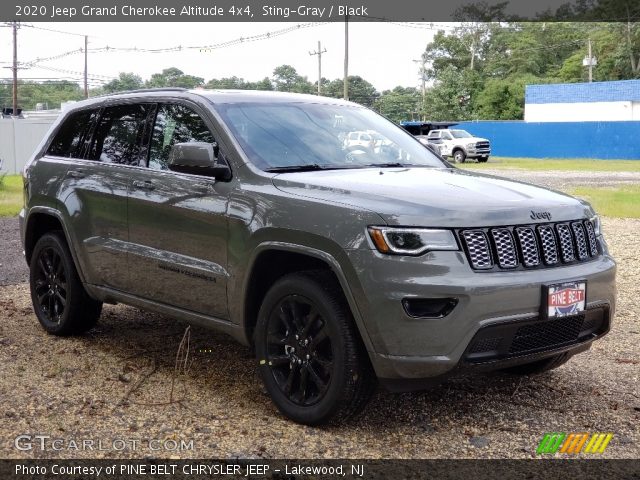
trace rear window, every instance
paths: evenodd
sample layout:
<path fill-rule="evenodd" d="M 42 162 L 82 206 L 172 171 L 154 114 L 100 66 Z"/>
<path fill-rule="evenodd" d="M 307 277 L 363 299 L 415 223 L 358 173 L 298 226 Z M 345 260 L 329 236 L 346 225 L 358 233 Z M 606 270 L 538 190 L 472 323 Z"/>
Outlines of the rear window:
<path fill-rule="evenodd" d="M 90 130 L 91 125 L 97 116 L 97 110 L 85 110 L 72 113 L 65 119 L 55 136 L 47 152 L 48 155 L 70 158 L 72 157 L 81 158 L 81 148 L 85 137 Z"/>

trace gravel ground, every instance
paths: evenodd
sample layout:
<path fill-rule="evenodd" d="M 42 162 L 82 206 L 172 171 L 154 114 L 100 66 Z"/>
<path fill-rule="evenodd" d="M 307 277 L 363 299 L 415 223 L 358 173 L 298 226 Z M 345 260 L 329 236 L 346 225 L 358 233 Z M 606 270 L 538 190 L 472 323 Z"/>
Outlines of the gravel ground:
<path fill-rule="evenodd" d="M 517 377 L 499 374 L 453 379 L 428 392 L 401 394 L 379 391 L 360 418 L 340 426 L 313 428 L 297 425 L 285 420 L 271 404 L 255 373 L 255 363 L 248 350 L 229 338 L 191 326 L 188 369 L 176 371 L 176 354 L 187 325 L 126 306 L 105 306 L 99 327 L 78 338 L 58 338 L 44 334 L 32 312 L 27 285 L 19 282 L 26 277 L 26 266 L 10 259 L 14 246 L 10 220 L 0 223 L 1 261 L 0 278 L 12 278 L 15 285 L 0 287 L 0 439 L 0 458 L 26 458 L 12 446 L 18 434 L 42 434 L 61 439 L 101 441 L 103 450 L 32 451 L 27 456 L 42 458 L 120 457 L 277 458 L 531 458 L 544 432 L 614 432 L 614 438 L 603 456 L 607 458 L 640 458 L 640 393 L 639 386 L 640 330 L 640 257 L 640 220 L 604 219 L 604 229 L 613 254 L 619 262 L 617 315 L 610 334 L 557 370 L 535 377 Z M 172 441 L 193 442 L 193 449 L 174 451 Z M 149 440 L 169 441 L 162 450 L 150 450 Z M 118 451 L 122 445 L 113 441 L 125 439 L 126 450 Z"/>

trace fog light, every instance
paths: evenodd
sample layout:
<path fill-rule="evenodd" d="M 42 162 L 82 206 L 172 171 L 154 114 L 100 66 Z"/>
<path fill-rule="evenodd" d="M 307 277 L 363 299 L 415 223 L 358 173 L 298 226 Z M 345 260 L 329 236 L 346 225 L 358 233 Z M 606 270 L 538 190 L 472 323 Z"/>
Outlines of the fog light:
<path fill-rule="evenodd" d="M 443 318 L 450 314 L 456 306 L 458 302 L 458 298 L 432 298 L 428 299 L 424 298 L 406 298 L 402 300 L 402 304 L 407 315 L 416 318 Z"/>

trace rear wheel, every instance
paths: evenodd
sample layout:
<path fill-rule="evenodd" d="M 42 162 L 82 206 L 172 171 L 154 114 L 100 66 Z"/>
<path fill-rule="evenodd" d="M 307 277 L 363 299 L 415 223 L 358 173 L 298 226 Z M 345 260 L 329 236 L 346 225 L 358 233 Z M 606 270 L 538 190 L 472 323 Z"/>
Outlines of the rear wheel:
<path fill-rule="evenodd" d="M 566 363 L 572 356 L 570 353 L 563 353 L 548 358 L 529 363 L 508 368 L 504 370 L 505 372 L 516 375 L 533 375 L 543 373 L 559 367 Z"/>
<path fill-rule="evenodd" d="M 346 419 L 360 412 L 370 398 L 375 386 L 375 377 L 343 296 L 330 272 L 316 271 L 286 275 L 276 282 L 266 295 L 260 310 L 255 332 L 256 352 L 260 366 L 260 374 L 267 390 L 278 409 L 286 416 L 299 423 L 314 425 Z"/>
<path fill-rule="evenodd" d="M 30 265 L 30 287 L 33 306 L 38 320 L 47 332 L 57 335 L 68 335 L 87 331 L 95 325 L 100 315 L 102 303 L 90 298 L 86 292 L 79 278 L 72 258 L 65 240 L 61 232 L 54 232 L 43 235 L 37 242 L 32 253 Z"/>
<path fill-rule="evenodd" d="M 453 153 L 454 162 L 457 163 L 465 163 L 466 159 L 466 155 L 464 151 L 459 149 Z"/>

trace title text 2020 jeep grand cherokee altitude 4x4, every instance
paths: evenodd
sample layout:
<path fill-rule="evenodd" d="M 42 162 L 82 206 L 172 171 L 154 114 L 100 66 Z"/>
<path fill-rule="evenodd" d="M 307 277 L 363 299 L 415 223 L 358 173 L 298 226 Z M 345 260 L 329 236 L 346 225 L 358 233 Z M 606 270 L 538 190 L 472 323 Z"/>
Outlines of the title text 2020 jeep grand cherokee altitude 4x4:
<path fill-rule="evenodd" d="M 79 102 L 61 115 L 24 170 L 25 205 L 19 217 L 35 312 L 44 329 L 59 336 L 86 331 L 97 322 L 103 302 L 134 305 L 225 332 L 255 349 L 257 368 L 274 403 L 287 417 L 308 424 L 337 421 L 361 410 L 379 380 L 394 390 L 422 388 L 433 378 L 476 369 L 507 369 L 522 374 L 555 368 L 608 332 L 615 303 L 615 264 L 601 235 L 599 221 L 590 205 L 566 195 L 529 185 L 462 171 L 440 160 L 408 133 L 366 108 L 342 100 L 285 93 L 164 89 L 106 96 Z M 376 131 L 389 149 L 346 149 L 343 140 L 351 131 Z"/>

